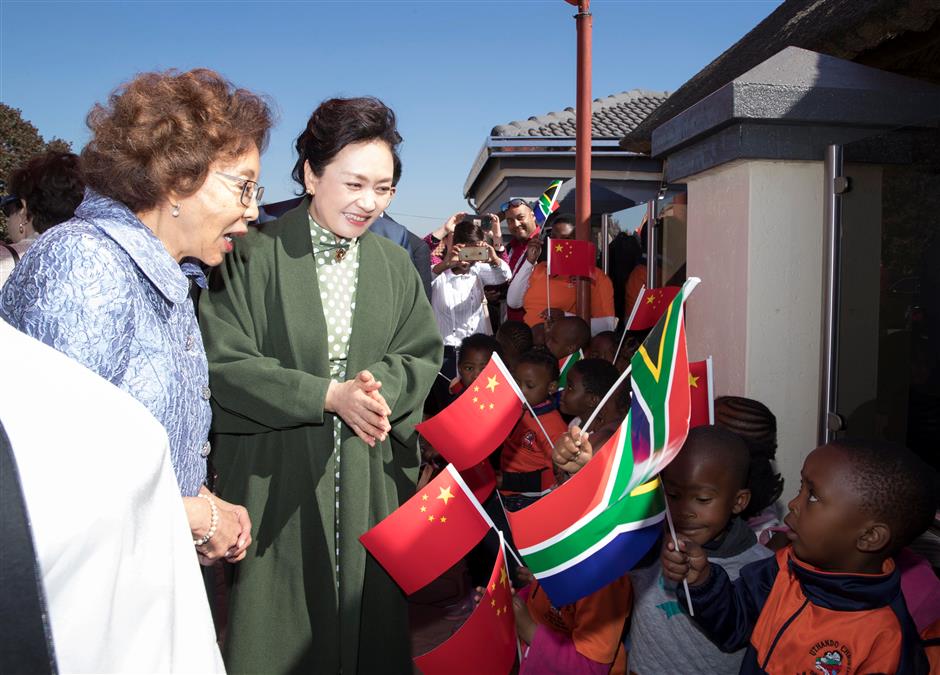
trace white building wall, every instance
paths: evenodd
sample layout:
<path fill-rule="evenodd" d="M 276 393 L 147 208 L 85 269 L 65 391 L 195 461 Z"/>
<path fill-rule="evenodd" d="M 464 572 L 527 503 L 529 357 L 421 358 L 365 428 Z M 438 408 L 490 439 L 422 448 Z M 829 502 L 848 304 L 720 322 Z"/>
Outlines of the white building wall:
<path fill-rule="evenodd" d="M 688 327 L 690 358 L 695 360 L 714 355 L 716 395 L 742 395 L 762 401 L 776 414 L 778 427 L 778 466 L 785 479 L 784 502 L 797 491 L 803 458 L 815 447 L 818 409 L 823 222 L 823 162 L 741 161 L 726 164 L 687 179 L 689 200 L 688 223 L 688 274 L 703 279 L 688 305 Z"/>

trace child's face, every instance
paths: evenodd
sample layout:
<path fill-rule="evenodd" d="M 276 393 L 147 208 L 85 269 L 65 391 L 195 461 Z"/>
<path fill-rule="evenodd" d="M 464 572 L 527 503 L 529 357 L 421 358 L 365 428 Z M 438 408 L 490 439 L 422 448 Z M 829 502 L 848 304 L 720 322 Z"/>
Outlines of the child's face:
<path fill-rule="evenodd" d="M 562 331 L 550 329 L 546 331 L 544 344 L 547 349 L 559 360 L 568 356 L 576 351 L 563 337 L 558 334 Z"/>
<path fill-rule="evenodd" d="M 519 363 L 514 370 L 514 376 L 528 403 L 533 406 L 541 404 L 552 394 L 557 390 L 557 381 L 551 379 L 551 375 L 547 368 L 541 365 L 529 363 Z"/>
<path fill-rule="evenodd" d="M 477 378 L 489 362 L 491 355 L 488 351 L 480 349 L 470 348 L 471 349 L 461 350 L 458 366 L 458 374 L 464 387 L 469 387 L 472 382 Z"/>
<path fill-rule="evenodd" d="M 583 421 L 593 410 L 599 400 L 596 394 L 590 393 L 585 389 L 583 375 L 576 369 L 572 369 L 568 374 L 565 387 L 562 391 L 559 408 L 563 414 L 581 417 Z"/>
<path fill-rule="evenodd" d="M 719 536 L 725 529 L 732 516 L 744 510 L 750 498 L 750 491 L 739 487 L 736 483 L 734 472 L 727 470 L 719 457 L 696 452 L 687 452 L 685 448 L 661 473 L 662 479 L 677 533 L 698 544 L 703 545 Z"/>
<path fill-rule="evenodd" d="M 600 335 L 593 337 L 586 354 L 586 358 L 598 358 L 613 363 L 617 345 L 611 337 L 606 335 Z"/>
<path fill-rule="evenodd" d="M 871 557 L 858 549 L 858 542 L 871 520 L 866 514 L 861 501 L 852 486 L 851 466 L 842 447 L 823 446 L 813 451 L 805 460 L 801 474 L 800 492 L 788 505 L 789 511 L 784 522 L 790 530 L 787 534 L 793 546 L 793 553 L 801 560 L 824 570 L 853 572 L 870 571 Z M 881 570 L 879 562 L 875 571 Z"/>

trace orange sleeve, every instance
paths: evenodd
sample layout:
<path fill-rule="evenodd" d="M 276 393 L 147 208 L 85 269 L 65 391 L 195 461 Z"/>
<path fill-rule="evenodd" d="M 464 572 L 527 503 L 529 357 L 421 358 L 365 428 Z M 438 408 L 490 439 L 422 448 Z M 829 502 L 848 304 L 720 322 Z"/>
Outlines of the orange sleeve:
<path fill-rule="evenodd" d="M 593 594 L 575 603 L 572 637 L 578 652 L 584 656 L 599 663 L 611 663 L 619 650 L 622 640 L 625 624 L 628 618 L 632 604 L 632 586 L 628 576 L 624 575 Z"/>
<path fill-rule="evenodd" d="M 523 304 L 525 315 L 524 319 L 525 323 L 531 327 L 544 322 L 543 318 L 539 315 L 547 308 L 546 285 L 546 267 L 544 263 L 539 263 L 534 268 L 529 281 L 529 285 L 524 297 Z"/>
<path fill-rule="evenodd" d="M 646 279 L 647 268 L 645 264 L 638 264 L 633 270 L 628 278 L 626 285 L 626 293 L 625 310 L 627 317 L 632 310 L 640 293 L 641 287 L 645 285 Z"/>
<path fill-rule="evenodd" d="M 604 317 L 610 317 L 615 315 L 613 292 L 613 286 L 609 277 L 599 268 L 597 268 L 592 290 L 591 295 L 591 316 L 595 318 Z"/>

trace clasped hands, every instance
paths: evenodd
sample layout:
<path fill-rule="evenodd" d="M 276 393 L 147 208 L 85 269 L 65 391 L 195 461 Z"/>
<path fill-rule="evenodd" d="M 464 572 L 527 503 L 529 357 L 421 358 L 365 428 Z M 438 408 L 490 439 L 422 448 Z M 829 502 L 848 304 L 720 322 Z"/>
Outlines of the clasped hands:
<path fill-rule="evenodd" d="M 328 388 L 324 405 L 326 411 L 337 414 L 368 446 L 374 447 L 377 440 L 384 441 L 391 429 L 389 418 L 392 411 L 379 391 L 382 385 L 370 372 L 364 370 L 357 374 L 355 378 L 343 382 L 331 381 Z"/>

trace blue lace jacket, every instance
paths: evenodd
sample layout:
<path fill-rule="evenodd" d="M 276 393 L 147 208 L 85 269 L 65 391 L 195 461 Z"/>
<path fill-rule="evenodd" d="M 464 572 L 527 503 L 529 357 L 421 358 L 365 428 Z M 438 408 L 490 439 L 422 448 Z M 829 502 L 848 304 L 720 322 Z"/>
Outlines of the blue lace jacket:
<path fill-rule="evenodd" d="M 192 305 L 187 276 L 153 233 L 124 205 L 88 190 L 74 218 L 47 231 L 28 251 L 0 292 L 0 316 L 16 328 L 68 355 L 139 400 L 166 428 L 170 442 L 172 464 L 183 496 L 195 496 L 206 477 L 207 440 L 211 418 L 206 354 Z"/>

